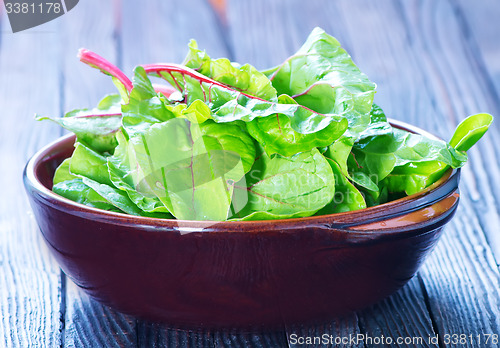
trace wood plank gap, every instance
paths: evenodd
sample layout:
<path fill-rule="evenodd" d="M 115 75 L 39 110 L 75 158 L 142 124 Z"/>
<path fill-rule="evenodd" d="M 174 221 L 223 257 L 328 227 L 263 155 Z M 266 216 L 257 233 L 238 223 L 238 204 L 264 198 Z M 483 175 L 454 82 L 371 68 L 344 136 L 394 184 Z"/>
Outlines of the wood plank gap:
<path fill-rule="evenodd" d="M 356 312 L 357 325 L 358 329 L 361 335 L 367 333 L 367 331 L 363 324 L 362 325 L 361 319 L 360 321 L 358 315 Z M 364 348 L 368 348 L 366 343 L 364 339 L 363 341 L 363 346 Z"/>
<path fill-rule="evenodd" d="M 433 331 L 438 337 L 438 346 L 441 348 L 446 348 L 441 335 L 440 334 L 436 319 L 432 311 L 429 295 L 423 280 L 419 272 L 416 276 L 424 297 L 424 303 L 429 314 L 429 318 L 430 318 Z"/>
<path fill-rule="evenodd" d="M 62 270 L 60 270 L 60 322 L 61 324 L 60 331 L 61 339 L 60 337 L 61 343 L 60 347 L 63 348 L 65 347 L 65 341 L 66 319 L 66 285 L 67 281 L 66 276 Z"/>

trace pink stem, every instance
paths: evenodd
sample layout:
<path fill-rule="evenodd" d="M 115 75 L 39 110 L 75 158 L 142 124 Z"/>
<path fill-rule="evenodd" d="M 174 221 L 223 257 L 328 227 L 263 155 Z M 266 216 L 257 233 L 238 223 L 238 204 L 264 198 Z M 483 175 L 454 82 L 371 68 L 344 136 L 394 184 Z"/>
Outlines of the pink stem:
<path fill-rule="evenodd" d="M 162 93 L 164 96 L 168 98 L 172 93 L 176 91 L 176 89 L 170 86 L 165 85 L 153 84 L 153 86 L 154 90 L 158 93 Z"/>
<path fill-rule="evenodd" d="M 123 114 L 119 113 L 104 113 L 100 114 L 92 114 L 86 115 L 72 116 L 75 118 L 83 118 L 100 117 L 104 117 L 102 118 L 109 117 L 113 117 L 120 116 Z"/>
<path fill-rule="evenodd" d="M 105 74 L 109 75 L 118 79 L 125 87 L 129 93 L 132 89 L 133 85 L 130 79 L 117 67 L 102 57 L 95 53 L 87 49 L 81 48 L 78 53 L 79 60 L 88 65 L 98 69 Z"/>
<path fill-rule="evenodd" d="M 251 95 L 238 91 L 237 90 L 205 76 L 198 72 L 194 70 L 184 66 L 176 64 L 151 64 L 143 65 L 144 70 L 148 74 L 155 74 L 161 77 L 161 72 L 166 72 L 170 73 L 174 72 L 189 76 L 198 80 L 205 83 L 218 86 L 225 89 L 239 92 L 247 97 L 263 101 L 268 102 L 267 100 Z"/>
<path fill-rule="evenodd" d="M 185 66 L 171 63 L 165 63 L 161 64 L 152 64 L 142 65 L 145 70 L 146 74 L 155 74 L 158 76 L 162 77 L 161 72 L 167 72 L 170 74 L 173 72 L 179 73 L 184 76 L 185 75 L 189 76 L 198 80 L 209 84 L 218 86 L 227 90 L 236 91 L 241 94 L 251 99 L 254 99 L 269 103 L 275 103 L 264 99 L 251 95 L 245 93 L 237 90 L 205 76 L 198 72 Z M 327 115 L 322 114 L 302 105 L 297 106 L 301 108 L 313 113 L 327 117 Z"/>

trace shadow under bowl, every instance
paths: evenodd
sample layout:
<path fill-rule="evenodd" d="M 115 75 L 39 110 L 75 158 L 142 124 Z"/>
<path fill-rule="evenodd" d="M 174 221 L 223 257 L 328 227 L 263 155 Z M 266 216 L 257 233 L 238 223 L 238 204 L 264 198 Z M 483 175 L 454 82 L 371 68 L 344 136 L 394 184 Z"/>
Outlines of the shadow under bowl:
<path fill-rule="evenodd" d="M 448 171 L 441 179 L 423 192 L 374 207 L 352 212 L 312 217 L 269 221 L 221 222 L 214 224 L 198 221 L 183 221 L 138 217 L 91 208 L 61 197 L 51 191 L 53 174 L 58 165 L 73 152 L 74 136 L 66 136 L 45 147 L 32 157 L 25 168 L 24 182 L 40 231 L 65 274 L 92 298 L 119 311 L 182 328 L 233 328 L 255 330 L 275 328 L 290 324 L 320 322 L 366 307 L 394 293 L 412 278 L 439 238 L 443 227 L 454 215 L 458 202 L 459 170 Z M 433 137 L 420 129 L 392 120 L 392 126 Z"/>

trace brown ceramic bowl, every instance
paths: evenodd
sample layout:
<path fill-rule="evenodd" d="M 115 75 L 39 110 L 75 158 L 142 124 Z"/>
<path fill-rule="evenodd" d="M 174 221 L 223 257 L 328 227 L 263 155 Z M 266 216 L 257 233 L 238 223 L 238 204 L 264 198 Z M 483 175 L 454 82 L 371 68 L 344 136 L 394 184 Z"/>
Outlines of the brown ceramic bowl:
<path fill-rule="evenodd" d="M 242 328 L 253 329 L 277 327 L 286 324 L 325 321 L 342 314 L 368 306 L 392 294 L 411 279 L 440 236 L 443 227 L 453 216 L 458 203 L 459 171 L 450 171 L 438 182 L 423 192 L 388 203 L 359 211 L 314 217 L 272 221 L 222 222 L 206 227 L 203 222 L 169 220 L 139 217 L 104 211 L 81 205 L 59 196 L 51 191 L 54 169 L 73 152 L 74 137 L 66 136 L 40 150 L 26 165 L 24 181 L 33 210 L 44 238 L 66 275 L 93 298 L 120 311 L 183 328 Z M 392 122 L 395 126 L 419 133 L 426 132 L 399 122 Z"/>

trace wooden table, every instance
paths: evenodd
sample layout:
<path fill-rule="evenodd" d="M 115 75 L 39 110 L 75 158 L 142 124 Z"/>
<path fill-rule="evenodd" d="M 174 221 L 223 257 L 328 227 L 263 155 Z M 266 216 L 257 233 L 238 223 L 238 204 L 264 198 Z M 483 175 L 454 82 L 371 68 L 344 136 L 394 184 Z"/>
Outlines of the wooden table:
<path fill-rule="evenodd" d="M 336 346 L 318 344 L 302 345 L 300 339 L 325 335 L 340 338 L 363 334 L 368 338 L 392 338 L 394 346 L 421 347 L 496 347 L 493 334 L 500 334 L 500 203 L 500 2 L 492 0 L 340 0 L 251 0 L 200 0 L 178 1 L 171 0 L 113 1 L 85 0 L 64 16 L 34 29 L 12 35 L 3 8 L 0 42 L 0 183 L 0 347 L 297 347 Z M 184 57 L 189 38 L 194 38 L 213 57 L 224 56 L 262 68 L 278 64 L 298 48 L 314 26 L 320 26 L 340 40 L 359 66 L 378 86 L 376 100 L 389 116 L 417 125 L 447 139 L 460 120 L 470 114 L 483 111 L 498 116 L 491 130 L 470 153 L 470 160 L 462 172 L 460 208 L 438 245 L 419 272 L 401 291 L 370 308 L 321 326 L 292 328 L 281 332 L 256 334 L 209 332 L 197 333 L 178 331 L 123 315 L 88 298 L 62 273 L 44 245 L 26 198 L 21 180 L 22 170 L 27 160 L 36 150 L 63 133 L 57 126 L 33 121 L 34 114 L 57 116 L 70 109 L 93 106 L 103 94 L 115 91 L 110 79 L 81 64 L 76 57 L 78 47 L 87 47 L 115 62 L 129 73 L 136 64 L 161 61 L 180 62 Z M 370 347 L 381 346 L 367 340 L 352 344 L 344 341 L 340 346 Z M 406 343 L 396 343 L 397 338 L 406 338 Z M 420 337 L 424 339 L 423 345 L 414 340 Z M 428 338 L 437 336 L 439 340 L 429 342 Z"/>

